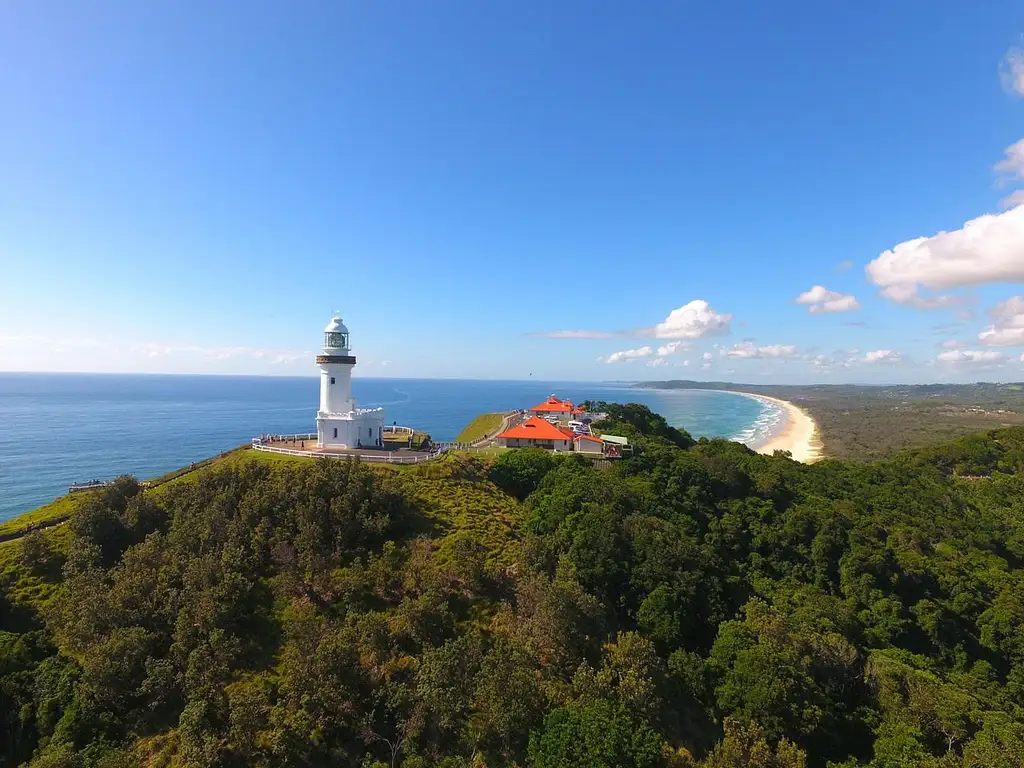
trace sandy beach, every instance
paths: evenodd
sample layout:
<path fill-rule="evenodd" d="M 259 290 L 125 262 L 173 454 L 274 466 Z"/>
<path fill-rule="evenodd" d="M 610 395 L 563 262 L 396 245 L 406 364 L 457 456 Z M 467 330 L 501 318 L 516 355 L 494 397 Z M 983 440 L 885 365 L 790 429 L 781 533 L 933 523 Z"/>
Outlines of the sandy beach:
<path fill-rule="evenodd" d="M 776 450 L 789 451 L 794 460 L 810 464 L 824 457 L 816 423 L 808 412 L 788 401 L 768 396 L 750 393 L 736 393 L 776 404 L 783 408 L 785 413 L 785 420 L 780 430 L 763 445 L 755 449 L 760 453 L 771 454 Z"/>

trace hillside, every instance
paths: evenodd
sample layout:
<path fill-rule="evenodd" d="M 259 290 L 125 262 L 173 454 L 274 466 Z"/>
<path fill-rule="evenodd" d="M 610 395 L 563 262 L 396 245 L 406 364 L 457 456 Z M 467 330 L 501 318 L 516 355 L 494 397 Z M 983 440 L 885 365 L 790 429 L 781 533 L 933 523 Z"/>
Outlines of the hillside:
<path fill-rule="evenodd" d="M 839 385 L 776 386 L 683 380 L 637 383 L 640 388 L 705 389 L 748 392 L 785 399 L 808 410 L 818 424 L 826 455 L 846 459 L 871 459 L 888 458 L 900 451 L 922 447 L 1001 427 L 1024 426 L 1024 384 L 1000 384 L 992 383 L 883 386 Z"/>
<path fill-rule="evenodd" d="M 632 436 L 638 454 L 615 464 L 521 449 L 486 458 L 465 454 L 402 469 L 237 452 L 150 490 L 129 478 L 61 507 L 69 522 L 0 546 L 0 766 L 256 766 L 323 765 L 406 768 L 491 766 L 782 767 L 1021 767 L 1024 740 L 1024 428 L 1001 429 L 868 464 L 826 460 L 810 467 L 722 441 L 693 440 L 641 406 L 609 406 L 609 430 Z"/>

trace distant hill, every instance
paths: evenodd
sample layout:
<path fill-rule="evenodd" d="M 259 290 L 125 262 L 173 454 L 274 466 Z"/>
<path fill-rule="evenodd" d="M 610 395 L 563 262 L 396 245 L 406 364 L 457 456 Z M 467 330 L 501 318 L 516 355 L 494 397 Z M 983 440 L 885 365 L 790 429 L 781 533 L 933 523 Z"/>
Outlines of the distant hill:
<path fill-rule="evenodd" d="M 788 400 L 807 409 L 818 423 L 825 453 L 830 456 L 855 459 L 875 459 L 889 456 L 906 449 L 920 447 L 995 428 L 1024 425 L 1024 383 L 1003 384 L 993 383 L 873 386 L 863 385 L 763 385 L 672 380 L 660 382 L 644 382 L 633 385 L 640 388 L 679 389 L 707 389 L 745 392 L 766 395 Z"/>

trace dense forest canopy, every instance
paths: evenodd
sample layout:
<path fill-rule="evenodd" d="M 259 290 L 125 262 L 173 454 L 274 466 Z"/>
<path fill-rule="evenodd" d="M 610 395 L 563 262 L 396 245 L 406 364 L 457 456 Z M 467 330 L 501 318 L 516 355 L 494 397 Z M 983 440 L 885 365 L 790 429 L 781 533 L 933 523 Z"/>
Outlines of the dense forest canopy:
<path fill-rule="evenodd" d="M 321 765 L 402 768 L 493 766 L 636 768 L 961 767 L 1021 768 L 1024 754 L 1024 429 L 1004 429 L 871 464 L 826 460 L 810 467 L 723 441 L 694 440 L 642 406 L 607 405 L 606 431 L 631 435 L 638 452 L 616 463 L 521 448 L 492 458 L 464 453 L 400 471 L 344 461 L 288 459 L 245 452 L 152 490 L 127 477 L 80 502 L 66 525 L 0 545 L 0 766 L 67 767 Z"/>

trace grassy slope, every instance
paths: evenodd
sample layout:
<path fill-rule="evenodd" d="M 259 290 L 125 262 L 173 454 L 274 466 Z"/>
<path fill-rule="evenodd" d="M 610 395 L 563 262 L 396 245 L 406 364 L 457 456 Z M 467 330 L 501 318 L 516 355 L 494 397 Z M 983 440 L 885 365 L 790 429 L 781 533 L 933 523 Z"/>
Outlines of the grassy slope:
<path fill-rule="evenodd" d="M 504 413 L 489 413 L 477 416 L 462 430 L 456 438 L 456 442 L 471 442 L 482 437 L 498 428 L 502 421 Z"/>
<path fill-rule="evenodd" d="M 458 452 L 424 465 L 400 465 L 370 464 L 374 471 L 400 474 L 405 494 L 434 524 L 432 535 L 442 553 L 461 535 L 470 534 L 486 548 L 488 562 L 493 567 L 503 567 L 512 563 L 518 538 L 514 530 L 521 510 L 516 501 L 502 492 L 486 479 L 486 472 L 494 458 L 475 452 Z M 46 579 L 32 574 L 22 565 L 20 540 L 0 542 L 0 590 L 5 590 L 12 602 L 33 613 L 58 590 L 57 578 Z M 311 458 L 238 449 L 198 465 L 195 470 L 169 473 L 170 478 L 145 492 L 158 498 L 173 486 L 195 482 L 205 470 L 242 466 L 253 461 L 280 468 L 311 463 Z M 34 523 L 59 518 L 66 519 L 90 493 L 80 493 L 61 497 L 47 505 L 6 522 L 7 531 L 19 531 Z M 59 525 L 41 532 L 55 552 L 65 556 L 70 536 L 67 526 Z"/>

